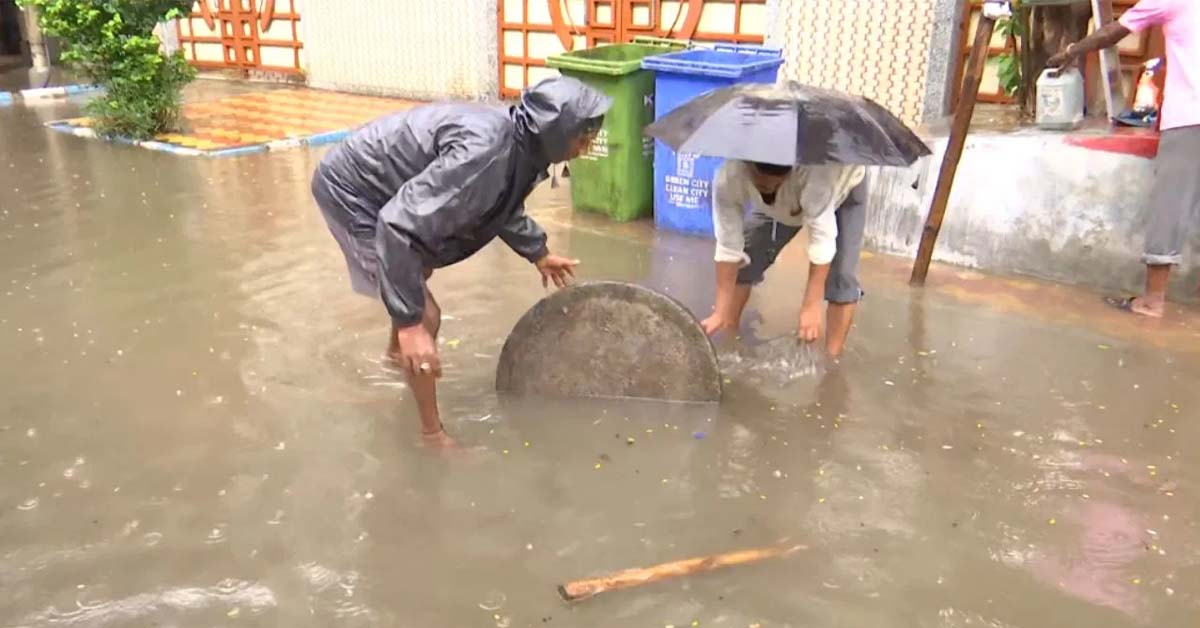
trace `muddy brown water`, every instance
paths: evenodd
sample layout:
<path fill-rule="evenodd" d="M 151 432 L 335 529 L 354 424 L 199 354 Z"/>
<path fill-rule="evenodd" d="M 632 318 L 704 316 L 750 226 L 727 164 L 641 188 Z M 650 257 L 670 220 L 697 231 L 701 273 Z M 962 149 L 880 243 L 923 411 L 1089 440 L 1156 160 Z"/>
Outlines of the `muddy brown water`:
<path fill-rule="evenodd" d="M 721 408 L 606 402 L 500 401 L 491 390 L 496 359 L 508 329 L 543 292 L 532 268 L 498 245 L 432 279 L 445 311 L 443 407 L 450 430 L 473 450 L 445 459 L 414 443 L 415 420 L 397 376 L 378 361 L 387 327 L 381 307 L 351 294 L 336 249 L 307 193 L 318 150 L 206 161 L 86 141 L 44 130 L 39 123 L 75 112 L 62 103 L 0 112 L 0 626 L 692 626 L 898 627 L 1193 626 L 1200 610 L 1200 568 L 1197 358 L 1186 351 L 1150 351 L 1096 332 L 1022 318 L 873 278 L 849 355 L 841 365 L 788 382 L 733 363 Z M 700 311 L 711 297 L 708 243 L 580 217 L 566 211 L 564 191 L 546 188 L 530 203 L 558 249 L 583 259 L 586 278 L 637 281 L 669 292 Z M 569 606 L 556 599 L 556 584 L 605 571 L 779 542 L 804 543 L 812 549 L 788 559 L 617 593 Z M 748 317 L 750 345 L 788 332 L 800 298 L 804 266 L 788 261 L 770 275 Z"/>

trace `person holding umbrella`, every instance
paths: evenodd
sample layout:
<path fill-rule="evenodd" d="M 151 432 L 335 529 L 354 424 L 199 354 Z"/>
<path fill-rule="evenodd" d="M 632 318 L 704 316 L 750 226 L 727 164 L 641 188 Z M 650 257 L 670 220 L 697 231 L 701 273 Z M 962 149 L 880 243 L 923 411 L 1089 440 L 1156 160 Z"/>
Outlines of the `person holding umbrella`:
<path fill-rule="evenodd" d="M 795 167 L 757 162 L 729 160 L 718 171 L 715 177 L 713 215 L 716 238 L 716 302 L 712 314 L 701 323 L 710 336 L 722 330 L 737 330 L 753 286 L 759 284 L 783 248 L 806 226 L 809 230 L 808 256 L 810 264 L 797 335 L 808 343 L 819 339 L 822 329 L 822 307 L 828 300 L 826 347 L 831 356 L 840 356 L 852 322 L 855 309 L 862 293 L 856 274 L 865 221 L 864 166 L 827 166 Z M 747 207 L 752 212 L 748 223 L 744 218 Z"/>
<path fill-rule="evenodd" d="M 392 322 L 386 354 L 405 370 L 418 408 L 421 430 L 428 444 L 440 447 L 453 445 L 443 430 L 436 397 L 436 381 L 442 373 L 436 342 L 442 314 L 426 283 L 434 271 L 465 260 L 497 237 L 536 267 L 544 283 L 562 287 L 570 281 L 578 261 L 549 253 L 546 233 L 524 213 L 523 201 L 546 176 L 547 166 L 585 154 L 598 133 L 612 100 L 573 78 L 553 78 L 524 91 L 518 104 L 505 108 L 466 104 L 435 104 L 384 117 L 365 126 L 324 156 L 314 175 L 311 189 L 331 232 L 345 256 L 353 290 L 382 300 Z"/>
<path fill-rule="evenodd" d="M 931 151 L 894 115 L 870 100 L 792 82 L 780 86 L 740 85 L 712 91 L 678 108 L 647 128 L 647 134 L 665 142 L 677 151 L 727 158 L 713 181 L 713 214 L 716 239 L 716 301 L 713 313 L 702 322 L 707 334 L 738 329 L 753 286 L 759 283 L 784 246 L 804 227 L 809 228 L 809 271 L 797 332 L 800 339 L 811 343 L 823 334 L 822 304 L 828 301 L 826 349 L 832 356 L 841 356 L 862 291 L 856 274 L 865 223 L 866 166 L 908 166 Z"/>

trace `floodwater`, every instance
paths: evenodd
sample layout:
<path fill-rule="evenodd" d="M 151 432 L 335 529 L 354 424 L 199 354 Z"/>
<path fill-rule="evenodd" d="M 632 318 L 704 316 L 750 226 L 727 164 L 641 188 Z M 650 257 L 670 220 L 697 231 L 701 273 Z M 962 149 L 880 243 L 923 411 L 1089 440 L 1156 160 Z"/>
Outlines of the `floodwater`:
<path fill-rule="evenodd" d="M 0 92 L 11 91 L 17 91 L 34 88 L 54 87 L 83 82 L 72 74 L 58 67 L 53 67 L 47 72 L 30 72 L 29 68 L 21 59 L 13 57 L 0 57 Z"/>
<path fill-rule="evenodd" d="M 1200 608 L 1200 471 L 1196 342 L 1161 348 L 1060 322 L 1058 312 L 1033 316 L 931 290 L 915 292 L 883 274 L 867 272 L 869 295 L 844 362 L 789 382 L 745 367 L 732 369 L 722 407 L 498 400 L 491 389 L 497 355 L 508 329 L 544 292 L 532 268 L 498 245 L 432 279 L 445 313 L 443 407 L 449 428 L 468 450 L 448 457 L 421 449 L 403 385 L 379 360 L 388 324 L 380 306 L 351 294 L 336 248 L 307 192 L 319 151 L 300 151 L 218 160 L 176 157 L 55 134 L 38 125 L 75 111 L 65 104 L 0 111 L 0 627 L 22 626 L 561 626 L 898 627 L 1195 626 Z M 711 296 L 707 243 L 657 234 L 645 225 L 611 226 L 564 210 L 564 190 L 546 187 L 529 206 L 550 230 L 552 247 L 582 259 L 584 278 L 642 281 L 702 310 Z M 556 586 L 568 580 L 676 559 L 783 543 L 809 549 L 782 559 L 605 595 L 569 606 L 557 599 Z M 769 340 L 791 330 L 803 280 L 802 247 L 793 247 L 752 306 L 747 344 Z"/>

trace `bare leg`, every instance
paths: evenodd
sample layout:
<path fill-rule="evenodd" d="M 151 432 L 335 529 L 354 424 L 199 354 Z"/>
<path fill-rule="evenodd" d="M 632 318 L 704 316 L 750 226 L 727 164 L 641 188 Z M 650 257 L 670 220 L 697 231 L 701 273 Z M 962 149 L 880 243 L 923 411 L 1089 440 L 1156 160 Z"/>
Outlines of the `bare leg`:
<path fill-rule="evenodd" d="M 832 262 L 826 289 L 826 296 L 829 301 L 826 313 L 826 350 L 831 357 L 838 358 L 844 351 L 857 309 L 859 300 L 863 295 L 858 274 L 861 258 L 861 249 L 865 230 L 867 190 L 868 182 L 864 181 L 853 189 L 836 213 L 838 229 L 836 254 Z"/>
<path fill-rule="evenodd" d="M 836 358 L 842 354 L 851 328 L 858 304 L 854 302 L 846 303 L 838 303 L 830 302 L 827 307 L 826 324 L 826 347 L 829 355 Z"/>
<path fill-rule="evenodd" d="M 415 374 L 407 378 L 417 406 L 422 434 L 429 437 L 444 437 L 437 400 L 436 379 L 433 375 Z M 424 316 L 422 323 L 436 342 L 440 329 L 441 315 L 440 308 L 431 293 L 427 291 Z M 397 328 L 393 325 L 388 350 L 389 356 L 395 359 L 399 357 L 399 349 L 396 337 Z"/>
<path fill-rule="evenodd" d="M 436 378 L 432 375 L 418 373 L 409 377 L 409 384 L 417 404 L 423 435 L 434 435 L 442 433 L 442 425 L 437 401 L 436 384 Z M 427 290 L 423 323 L 436 343 L 440 329 L 441 317 L 440 308 L 431 293 Z"/>
<path fill-rule="evenodd" d="M 737 283 L 732 296 L 729 310 L 733 315 L 733 320 L 735 327 L 740 328 L 741 318 L 752 292 L 752 284 Z"/>
<path fill-rule="evenodd" d="M 1146 285 L 1144 294 L 1133 301 L 1132 306 L 1132 311 L 1137 314 L 1160 319 L 1164 315 L 1166 295 L 1171 268 L 1169 265 L 1147 265 Z"/>

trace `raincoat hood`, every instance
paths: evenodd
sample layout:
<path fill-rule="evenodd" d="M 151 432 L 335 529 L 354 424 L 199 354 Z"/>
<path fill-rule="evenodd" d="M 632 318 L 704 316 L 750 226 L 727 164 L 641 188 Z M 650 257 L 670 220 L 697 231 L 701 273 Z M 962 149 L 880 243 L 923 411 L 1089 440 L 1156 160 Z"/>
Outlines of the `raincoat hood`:
<path fill-rule="evenodd" d="M 523 92 L 520 102 L 512 107 L 511 114 L 519 134 L 530 137 L 541 154 L 551 163 L 565 161 L 568 156 L 572 142 L 578 137 L 586 121 L 605 114 L 612 105 L 612 99 L 578 80 L 570 77 L 559 77 L 545 80 Z"/>

